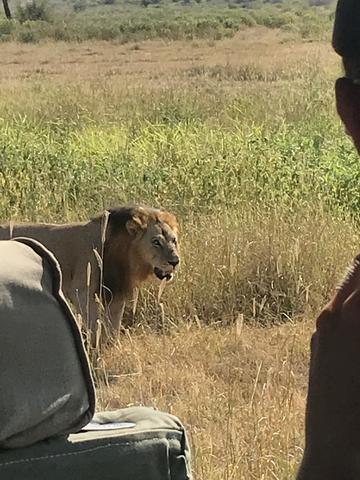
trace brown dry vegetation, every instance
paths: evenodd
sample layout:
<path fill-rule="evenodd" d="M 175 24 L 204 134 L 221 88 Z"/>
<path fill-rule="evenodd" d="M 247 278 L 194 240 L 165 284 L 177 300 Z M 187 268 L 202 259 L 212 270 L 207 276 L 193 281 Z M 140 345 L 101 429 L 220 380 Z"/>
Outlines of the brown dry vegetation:
<path fill-rule="evenodd" d="M 157 303 L 154 289 L 142 293 L 134 321 L 137 325 L 99 358 L 107 380 L 98 391 L 100 408 L 115 408 L 130 404 L 153 405 L 177 414 L 187 426 L 192 442 L 195 476 L 197 480 L 282 480 L 293 478 L 303 447 L 303 426 L 309 341 L 314 318 L 358 247 L 358 227 L 348 213 L 329 201 L 327 189 L 340 197 L 345 193 L 325 171 L 323 182 L 300 171 L 299 190 L 294 186 L 290 160 L 305 164 L 309 153 L 315 158 L 329 151 L 329 166 L 340 154 L 350 160 L 352 149 L 335 118 L 332 84 L 339 72 L 339 63 L 328 43 L 302 41 L 293 34 L 262 28 L 244 30 L 232 38 L 214 42 L 203 40 L 180 42 L 155 41 L 122 45 L 103 42 L 71 43 L 44 43 L 37 45 L 2 44 L 0 63 L 0 125 L 5 139 L 24 153 L 2 158 L 0 185 L 5 193 L 1 206 L 2 218 L 61 220 L 84 218 L 107 205 L 133 199 L 162 204 L 177 212 L 182 225 L 183 264 L 177 281 L 165 290 L 163 311 Z M 135 165 L 157 167 L 154 158 L 161 162 L 153 189 L 137 180 L 144 174 L 131 176 L 123 189 L 122 171 L 134 159 Z M 198 158 L 214 159 L 214 163 L 198 165 L 199 179 L 207 169 L 220 169 L 209 186 L 190 182 L 189 170 Z M 166 187 L 158 186 L 162 172 L 173 163 L 182 167 L 166 178 Z M 277 156 L 284 158 L 284 175 L 290 171 L 288 188 L 278 175 Z M 222 180 L 230 167 L 236 170 L 228 178 L 245 178 L 229 188 Z M 267 181 L 260 191 L 254 190 L 265 171 Z M 308 145 L 299 130 L 305 134 L 318 129 Z M 218 197 L 201 197 L 206 189 Z M 116 167 L 118 156 L 123 155 L 126 161 Z M 180 199 L 172 193 L 179 185 Z M 325 182 L 334 182 L 333 191 Z M 235 167 L 242 165 L 241 176 Z"/>
<path fill-rule="evenodd" d="M 37 44 L 26 44 L 4 43 L 1 50 L 0 67 L 0 82 L 4 87 L 10 82 L 19 82 L 31 79 L 55 82 L 89 82 L 102 80 L 113 80 L 117 87 L 127 87 L 127 82 L 131 82 L 131 86 L 150 87 L 170 86 L 168 82 L 186 82 L 204 67 L 204 75 L 207 67 L 230 67 L 235 70 L 246 65 L 258 66 L 258 70 L 283 73 L 286 80 L 297 75 L 301 78 L 307 74 L 309 69 L 324 69 L 332 71 L 339 66 L 328 42 L 298 42 L 294 34 L 258 27 L 239 32 L 232 38 L 216 42 L 207 40 L 185 41 L 168 41 L 160 40 L 121 45 L 114 43 L 97 41 L 75 44 L 71 43 L 53 42 Z"/>
<path fill-rule="evenodd" d="M 308 340 L 311 329 L 308 324 L 302 323 L 270 328 L 259 328 L 255 326 L 243 326 L 239 323 L 230 328 L 183 327 L 165 336 L 155 334 L 149 330 L 124 337 L 104 358 L 109 377 L 109 387 L 101 389 L 99 399 L 104 408 L 118 408 L 126 404 L 138 404 L 153 405 L 176 414 L 185 422 L 191 437 L 194 457 L 194 465 L 197 479 L 283 479 L 292 478 L 300 456 L 303 440 L 303 414 L 307 368 Z"/>

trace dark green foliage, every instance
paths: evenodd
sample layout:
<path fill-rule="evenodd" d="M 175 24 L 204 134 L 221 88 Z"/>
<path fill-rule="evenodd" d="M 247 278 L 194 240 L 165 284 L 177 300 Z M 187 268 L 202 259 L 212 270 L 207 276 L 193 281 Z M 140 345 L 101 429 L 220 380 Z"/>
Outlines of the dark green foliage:
<path fill-rule="evenodd" d="M 137 0 L 137 5 L 113 4 L 119 0 L 74 0 L 72 4 L 72 12 L 65 10 L 60 13 L 50 10 L 45 0 L 32 0 L 18 8 L 16 15 L 17 21 L 9 28 L 3 28 L 0 24 L 0 39 L 5 40 L 15 39 L 22 42 L 38 41 L 44 38 L 71 41 L 85 41 L 90 39 L 107 40 L 117 40 L 122 43 L 126 42 L 160 38 L 171 40 L 196 39 L 207 38 L 215 40 L 232 36 L 245 27 L 256 25 L 282 29 L 296 33 L 307 39 L 320 39 L 329 38 L 332 24 L 331 16 L 322 9 L 314 9 L 303 5 L 290 7 L 288 3 L 272 5 L 270 3 L 262 4 L 257 1 L 232 0 L 223 5 L 213 5 L 196 0 L 184 0 L 173 3 L 165 3 L 166 0 Z M 22 26 L 31 21 L 31 26 Z M 142 7 L 148 7 L 145 12 Z"/>
<path fill-rule="evenodd" d="M 16 17 L 21 24 L 27 21 L 47 21 L 47 22 L 51 20 L 51 14 L 49 6 L 46 0 L 29 0 L 24 4 L 17 7 Z"/>
<path fill-rule="evenodd" d="M 312 6 L 324 6 L 329 5 L 334 2 L 332 1 L 334 0 L 309 0 L 309 5 Z"/>

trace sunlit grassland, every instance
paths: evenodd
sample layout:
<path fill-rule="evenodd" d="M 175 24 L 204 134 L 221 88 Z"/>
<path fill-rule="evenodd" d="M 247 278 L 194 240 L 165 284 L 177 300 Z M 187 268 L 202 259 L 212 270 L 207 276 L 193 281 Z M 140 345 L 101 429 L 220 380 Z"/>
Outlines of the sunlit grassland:
<path fill-rule="evenodd" d="M 313 320 L 358 247 L 360 162 L 335 113 L 333 81 L 341 73 L 338 60 L 326 42 L 306 42 L 292 33 L 256 28 L 218 42 L 146 42 L 120 46 L 104 42 L 76 44 L 50 43 L 35 45 L 2 44 L 0 79 L 0 219 L 56 221 L 82 220 L 110 205 L 133 201 L 164 207 L 176 213 L 181 224 L 182 265 L 176 281 L 163 292 L 163 310 L 156 301 L 156 288 L 142 291 L 131 331 L 100 359 L 110 383 L 99 391 L 100 406 L 113 409 L 131 403 L 152 404 L 179 415 L 189 428 L 193 445 L 196 479 L 292 479 L 303 445 L 303 417 L 309 340 Z"/>

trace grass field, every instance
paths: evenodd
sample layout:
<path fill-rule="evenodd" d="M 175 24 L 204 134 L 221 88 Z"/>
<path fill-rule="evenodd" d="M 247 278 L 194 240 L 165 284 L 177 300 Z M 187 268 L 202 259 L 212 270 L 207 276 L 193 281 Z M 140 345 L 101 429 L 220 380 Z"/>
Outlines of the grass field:
<path fill-rule="evenodd" d="M 326 40 L 308 41 L 298 32 L 255 26 L 235 33 L 231 38 L 166 41 L 160 39 L 122 44 L 96 41 L 69 43 L 47 41 L 36 44 L 1 43 L 0 68 L 0 219 L 67 221 L 86 218 L 107 206 L 133 200 L 166 207 L 178 215 L 182 228 L 183 264 L 177 280 L 163 292 L 163 309 L 157 304 L 155 286 L 142 292 L 131 331 L 100 359 L 109 381 L 99 391 L 100 407 L 114 408 L 130 404 L 151 404 L 177 414 L 187 424 L 192 440 L 196 478 L 202 480 L 282 480 L 293 478 L 303 447 L 303 423 L 309 340 L 315 317 L 359 245 L 360 163 L 335 113 L 333 81 L 341 73 L 339 61 Z M 324 29 L 324 40 L 331 33 Z"/>
<path fill-rule="evenodd" d="M 328 5 L 315 8 L 309 7 L 309 0 L 289 0 L 274 4 L 257 0 L 198 0 L 194 3 L 190 0 L 60 0 L 32 0 L 26 3 L 15 0 L 11 5 L 13 16 L 11 21 L 0 18 L 0 41 L 16 41 L 24 43 L 35 43 L 44 39 L 81 42 L 89 40 L 110 40 L 121 44 L 131 42 L 161 38 L 168 41 L 201 39 L 218 40 L 231 37 L 249 27 L 262 26 L 294 33 L 305 39 L 312 40 L 324 39 L 328 36 L 333 18 L 334 8 L 334 0 L 316 0 Z M 15 4 L 23 4 L 19 9 Z"/>

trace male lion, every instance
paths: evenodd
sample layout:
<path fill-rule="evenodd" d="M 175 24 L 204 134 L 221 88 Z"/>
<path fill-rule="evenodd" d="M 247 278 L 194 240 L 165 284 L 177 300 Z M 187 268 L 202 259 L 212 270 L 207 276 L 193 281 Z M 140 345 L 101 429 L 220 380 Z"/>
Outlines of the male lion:
<path fill-rule="evenodd" d="M 161 280 L 171 280 L 179 263 L 178 240 L 178 226 L 175 216 L 162 210 L 134 205 L 128 205 L 117 208 L 110 209 L 86 222 L 63 224 L 30 224 L 0 225 L 0 240 L 8 239 L 12 237 L 30 237 L 39 241 L 52 251 L 58 260 L 62 269 L 64 294 L 72 303 L 85 322 L 91 333 L 95 334 L 99 315 L 97 298 L 101 299 L 105 309 L 106 326 L 115 334 L 119 328 L 125 300 L 135 289 L 154 276 Z"/>

